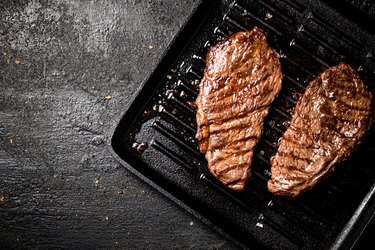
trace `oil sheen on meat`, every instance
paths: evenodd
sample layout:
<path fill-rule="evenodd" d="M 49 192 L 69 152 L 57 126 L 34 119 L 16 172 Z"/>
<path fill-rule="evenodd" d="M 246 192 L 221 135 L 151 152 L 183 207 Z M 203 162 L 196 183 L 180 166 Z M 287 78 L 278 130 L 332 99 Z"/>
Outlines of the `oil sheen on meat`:
<path fill-rule="evenodd" d="M 348 157 L 355 147 L 359 143 L 371 124 L 373 116 L 373 98 L 371 93 L 353 68 L 343 63 L 327 70 L 309 84 L 304 94 L 298 101 L 289 127 L 283 136 L 276 155 L 271 158 L 271 178 L 268 182 L 268 190 L 275 194 L 294 198 L 313 187 L 331 172 L 333 171 L 336 164 Z"/>
<path fill-rule="evenodd" d="M 198 128 L 196 136 L 200 145 L 200 152 L 205 153 L 210 173 L 225 185 L 233 190 L 242 191 L 251 177 L 251 166 L 254 148 L 262 134 L 264 118 L 268 113 L 270 105 L 281 89 L 282 75 L 278 54 L 267 44 L 266 35 L 261 29 L 255 28 L 248 32 L 239 32 L 210 48 L 207 55 L 204 76 L 199 86 L 199 94 L 196 101 L 197 109 L 197 122 Z"/>

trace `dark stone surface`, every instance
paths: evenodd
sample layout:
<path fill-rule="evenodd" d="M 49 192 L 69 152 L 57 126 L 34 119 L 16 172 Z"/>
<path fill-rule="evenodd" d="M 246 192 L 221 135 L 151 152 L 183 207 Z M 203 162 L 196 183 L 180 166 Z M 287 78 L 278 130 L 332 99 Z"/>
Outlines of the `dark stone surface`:
<path fill-rule="evenodd" d="M 234 245 L 217 233 L 126 170 L 112 157 L 108 146 L 113 130 L 142 83 L 153 71 L 168 45 L 200 1 L 148 0 L 117 1 L 83 0 L 39 0 L 17 1 L 1 0 L 0 6 L 0 249 L 42 249 L 59 248 L 90 249 L 94 248 L 147 249 L 234 249 Z M 361 247 L 373 242 L 369 233 Z"/>
<path fill-rule="evenodd" d="M 32 1 L 0 1 L 0 216 L 0 246 L 10 248 L 135 248 L 224 249 L 234 247 L 230 242 L 127 171 L 111 155 L 108 145 L 112 131 L 142 83 L 156 66 L 168 44 L 193 11 L 199 0 L 176 1 L 172 0 L 124 1 L 61 1 Z"/>

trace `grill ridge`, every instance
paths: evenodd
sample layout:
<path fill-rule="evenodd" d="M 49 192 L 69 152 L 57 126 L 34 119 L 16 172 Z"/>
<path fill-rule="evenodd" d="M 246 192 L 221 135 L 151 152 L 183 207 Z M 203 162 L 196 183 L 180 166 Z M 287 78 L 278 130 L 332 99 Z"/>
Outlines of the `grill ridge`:
<path fill-rule="evenodd" d="M 311 12 L 310 11 L 307 15 L 307 20 L 310 20 L 318 24 L 318 26 L 326 29 L 330 32 L 325 32 L 327 33 L 335 36 L 337 41 L 342 41 L 347 44 L 348 47 L 353 47 L 354 50 L 360 51 L 362 46 L 359 42 L 355 40 L 346 33 L 343 32 L 333 27 L 328 23 L 315 15 Z"/>
<path fill-rule="evenodd" d="M 339 58 L 343 59 L 346 57 L 339 52 L 331 45 L 322 39 L 318 36 L 312 33 L 314 32 L 310 31 L 307 25 L 301 24 L 298 30 L 299 31 L 305 36 L 310 38 L 322 46 L 328 51 L 330 55 L 335 55 L 335 58 Z"/>
<path fill-rule="evenodd" d="M 176 154 L 171 150 L 167 147 L 163 145 L 163 144 L 156 140 L 154 140 L 152 144 L 151 142 L 151 146 L 153 147 L 171 159 L 176 162 L 190 172 L 193 172 L 194 168 L 191 166 L 185 163 L 185 160 L 180 157 L 180 156 Z"/>
<path fill-rule="evenodd" d="M 289 4 L 289 6 L 294 8 L 297 11 L 301 13 L 305 10 L 305 6 L 303 6 L 300 2 L 293 0 L 285 0 L 285 2 Z"/>
<path fill-rule="evenodd" d="M 276 10 L 277 6 L 272 6 L 266 2 L 261 0 L 255 0 L 251 2 L 255 3 L 253 2 L 256 1 L 258 3 L 270 12 L 272 12 L 274 17 L 275 16 L 276 16 L 283 20 L 283 21 L 289 25 L 293 24 L 295 21 L 294 19 L 287 16 L 283 14 L 282 14 L 280 10 Z"/>
<path fill-rule="evenodd" d="M 269 226 L 280 235 L 284 236 L 286 238 L 291 242 L 298 246 L 300 249 L 304 244 L 300 236 L 299 238 L 298 235 L 296 232 L 292 232 L 289 230 L 287 230 L 291 227 L 286 227 L 284 223 L 284 225 L 281 225 L 281 223 L 276 222 L 275 219 L 272 219 L 266 215 L 262 213 L 261 213 L 259 217 L 259 219 L 258 223 L 260 222 L 268 225 Z"/>
<path fill-rule="evenodd" d="M 261 24 L 261 25 L 266 27 L 271 30 L 278 35 L 282 37 L 283 35 L 283 33 L 281 31 L 274 27 L 257 17 L 257 15 L 251 12 L 247 9 L 237 2 L 235 2 L 233 6 L 235 7 L 240 11 L 246 16 L 250 16 L 254 21 L 255 19 L 255 23 L 257 23 Z"/>
<path fill-rule="evenodd" d="M 154 129 L 161 133 L 166 137 L 170 139 L 175 142 L 181 147 L 187 150 L 199 159 L 204 159 L 203 155 L 198 151 L 198 149 L 193 147 L 189 144 L 185 142 L 184 141 L 179 135 L 173 132 L 159 122 L 156 121 L 152 126 Z"/>

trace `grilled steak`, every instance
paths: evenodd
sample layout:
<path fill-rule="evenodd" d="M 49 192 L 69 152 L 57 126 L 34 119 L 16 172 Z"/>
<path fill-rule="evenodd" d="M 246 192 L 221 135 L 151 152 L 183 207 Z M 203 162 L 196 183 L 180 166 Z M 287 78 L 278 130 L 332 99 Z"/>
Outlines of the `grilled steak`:
<path fill-rule="evenodd" d="M 271 172 L 272 176 L 268 183 L 268 190 L 277 195 L 296 197 L 301 193 L 313 187 L 325 177 L 334 170 L 336 164 L 348 157 L 355 147 L 360 141 L 369 127 L 373 116 L 373 99 L 372 95 L 353 68 L 346 64 L 340 64 L 327 70 L 309 84 L 304 94 L 297 103 L 290 126 L 284 134 L 281 141 L 276 155 L 271 158 Z"/>
<path fill-rule="evenodd" d="M 239 32 L 211 47 L 207 55 L 204 75 L 199 87 L 199 94 L 196 101 L 198 130 L 196 136 L 200 145 L 200 151 L 205 154 L 210 172 L 225 185 L 234 190 L 239 191 L 243 190 L 249 179 L 254 148 L 263 132 L 263 122 L 271 103 L 278 94 L 281 88 L 281 81 L 282 77 L 281 68 L 277 53 L 268 46 L 264 32 L 255 27 L 251 32 Z"/>

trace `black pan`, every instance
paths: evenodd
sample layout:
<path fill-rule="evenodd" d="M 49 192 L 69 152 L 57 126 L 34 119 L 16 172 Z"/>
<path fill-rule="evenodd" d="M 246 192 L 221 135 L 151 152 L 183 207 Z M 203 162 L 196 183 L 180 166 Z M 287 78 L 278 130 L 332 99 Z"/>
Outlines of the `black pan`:
<path fill-rule="evenodd" d="M 295 0 L 273 1 L 254 0 L 250 1 L 203 1 L 176 37 L 151 77 L 147 80 L 118 125 L 112 139 L 112 146 L 120 162 L 126 162 L 131 171 L 224 235 L 243 247 L 257 246 L 278 249 L 305 249 L 352 248 L 375 214 L 375 134 L 372 130 L 350 159 L 339 166 L 334 174 L 312 190 L 293 200 L 274 196 L 268 192 L 266 184 L 270 174 L 269 158 L 276 153 L 276 145 L 291 118 L 291 112 L 298 98 L 311 80 L 327 68 L 344 61 L 357 68 L 363 79 L 374 93 L 375 83 L 375 36 L 372 30 L 374 19 L 371 12 L 360 5 L 352 6 L 350 1 L 338 5 L 317 1 L 299 1 Z M 257 147 L 253 167 L 253 176 L 244 192 L 237 193 L 227 189 L 209 175 L 204 157 L 199 152 L 197 142 L 194 138 L 196 130 L 195 111 L 192 104 L 197 96 L 197 85 L 203 74 L 207 49 L 218 41 L 240 30 L 250 30 L 255 26 L 267 31 L 268 43 L 279 53 L 284 75 L 282 91 L 273 104 L 265 124 L 264 134 Z"/>

